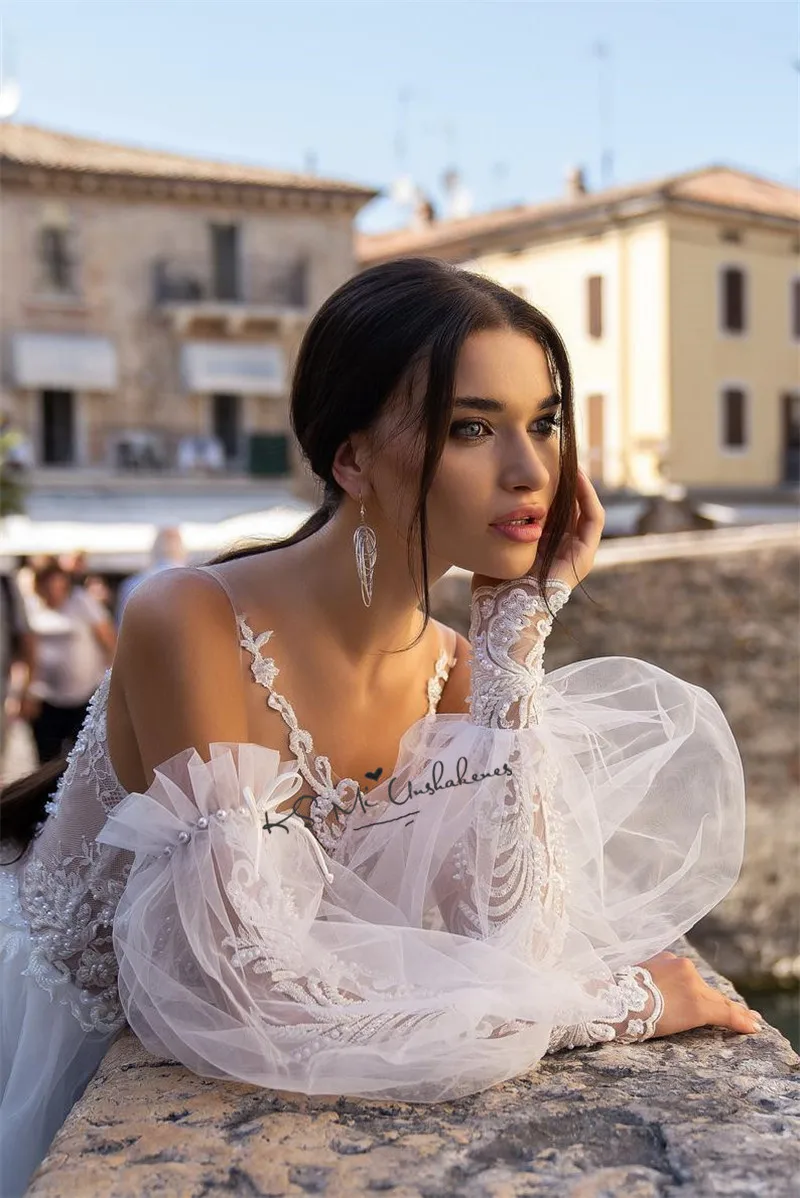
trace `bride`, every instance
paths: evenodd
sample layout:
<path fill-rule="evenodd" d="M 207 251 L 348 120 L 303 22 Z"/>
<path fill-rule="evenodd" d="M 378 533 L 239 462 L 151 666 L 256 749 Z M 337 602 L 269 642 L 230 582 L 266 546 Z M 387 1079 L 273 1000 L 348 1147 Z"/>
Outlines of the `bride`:
<path fill-rule="evenodd" d="M 291 539 L 232 550 L 206 566 L 165 570 L 138 587 L 126 610 L 115 660 L 97 691 L 71 757 L 3 792 L 4 834 L 28 844 L 0 873 L 2 1036 L 0 1190 L 18 1195 L 118 1031 L 127 1023 L 147 1048 L 204 1075 L 292 1091 L 433 1102 L 462 1097 L 529 1070 L 548 1052 L 614 1040 L 630 1043 L 710 1024 L 741 1034 L 758 1029 L 755 1013 L 704 983 L 692 963 L 667 949 L 728 893 L 739 873 L 745 829 L 742 763 L 727 721 L 709 693 L 644 661 L 611 655 L 543 672 L 543 649 L 554 618 L 592 568 L 605 517 L 594 488 L 577 466 L 571 371 L 562 339 L 543 313 L 488 279 L 434 261 L 402 260 L 368 270 L 339 287 L 313 319 L 299 353 L 291 401 L 292 425 L 312 471 L 324 485 L 324 502 Z M 474 572 L 468 639 L 431 618 L 428 588 L 454 564 Z"/>

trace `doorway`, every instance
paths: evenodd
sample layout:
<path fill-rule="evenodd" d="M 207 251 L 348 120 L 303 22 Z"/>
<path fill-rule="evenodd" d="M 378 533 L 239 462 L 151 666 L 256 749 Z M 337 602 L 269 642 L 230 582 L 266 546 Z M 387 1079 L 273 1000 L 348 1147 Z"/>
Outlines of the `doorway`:
<path fill-rule="evenodd" d="M 42 463 L 46 465 L 70 465 L 75 463 L 75 399 L 73 391 L 59 390 L 46 390 L 41 393 L 40 415 Z"/>
<path fill-rule="evenodd" d="M 213 394 L 212 399 L 212 433 L 220 440 L 224 449 L 226 464 L 231 465 L 239 462 L 241 455 L 242 430 L 241 425 L 241 396 L 236 394 Z"/>

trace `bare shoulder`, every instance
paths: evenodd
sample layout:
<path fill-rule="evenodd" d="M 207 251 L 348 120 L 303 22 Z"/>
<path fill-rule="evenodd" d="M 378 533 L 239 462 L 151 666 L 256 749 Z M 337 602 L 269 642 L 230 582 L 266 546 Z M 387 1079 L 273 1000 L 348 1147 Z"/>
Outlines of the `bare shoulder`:
<path fill-rule="evenodd" d="M 437 709 L 440 714 L 464 714 L 468 712 L 467 700 L 469 696 L 471 679 L 471 661 L 472 647 L 467 638 L 443 623 L 443 629 L 448 629 L 455 635 L 456 641 L 454 655 L 457 660 L 451 668 Z"/>
<path fill-rule="evenodd" d="M 193 570 L 178 567 L 159 572 L 138 585 L 125 608 L 112 675 L 112 690 L 116 687 L 130 721 L 148 784 L 155 766 L 191 745 L 207 758 L 209 744 L 216 740 L 236 742 L 247 740 L 247 720 L 241 673 L 241 661 L 235 617 L 225 592 L 213 578 Z"/>

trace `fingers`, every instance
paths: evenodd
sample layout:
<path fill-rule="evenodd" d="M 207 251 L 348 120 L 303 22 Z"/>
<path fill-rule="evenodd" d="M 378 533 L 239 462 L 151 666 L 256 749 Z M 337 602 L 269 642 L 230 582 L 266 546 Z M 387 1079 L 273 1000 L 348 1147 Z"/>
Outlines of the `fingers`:
<path fill-rule="evenodd" d="M 707 986 L 706 1002 L 708 1011 L 707 1023 L 728 1028 L 738 1033 L 754 1033 L 760 1031 L 763 1024 L 762 1018 L 758 1012 L 752 1010 L 742 1003 L 726 997 L 714 988 Z"/>

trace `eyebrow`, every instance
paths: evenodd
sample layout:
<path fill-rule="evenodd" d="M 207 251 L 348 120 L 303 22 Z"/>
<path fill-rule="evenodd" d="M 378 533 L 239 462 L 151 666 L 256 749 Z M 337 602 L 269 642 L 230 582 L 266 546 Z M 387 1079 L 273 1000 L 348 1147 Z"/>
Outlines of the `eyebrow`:
<path fill-rule="evenodd" d="M 492 398 L 471 396 L 457 398 L 454 405 L 454 409 L 472 409 L 490 412 L 504 412 L 508 406 L 502 402 Z M 562 402 L 561 396 L 553 394 L 540 402 L 538 410 L 541 411 L 554 406 L 560 406 Z"/>

